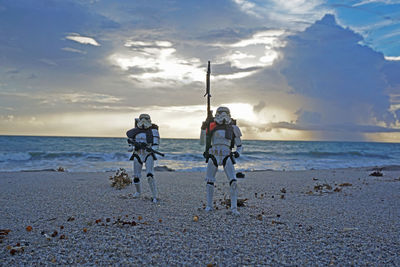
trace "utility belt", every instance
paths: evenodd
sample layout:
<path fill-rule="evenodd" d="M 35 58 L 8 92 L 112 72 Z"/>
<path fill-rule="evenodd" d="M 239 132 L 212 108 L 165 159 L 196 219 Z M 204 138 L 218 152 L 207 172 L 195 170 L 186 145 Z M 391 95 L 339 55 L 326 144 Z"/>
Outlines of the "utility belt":
<path fill-rule="evenodd" d="M 139 163 L 142 164 L 143 164 L 143 162 L 140 156 L 136 153 L 135 152 L 137 151 L 133 152 L 129 160 L 134 160 L 136 158 Z M 154 153 L 151 152 L 147 155 L 146 156 L 144 161 L 145 163 L 150 155 L 153 159 L 153 160 L 157 160 L 157 158 Z"/>
<path fill-rule="evenodd" d="M 205 162 L 208 163 L 209 159 L 211 159 L 213 163 L 217 168 L 218 166 L 218 162 L 214 155 L 211 154 L 207 152 L 204 152 L 203 156 L 205 157 Z M 233 165 L 236 164 L 236 161 L 232 152 L 229 155 L 225 156 L 222 162 L 224 167 L 225 167 L 226 163 L 226 161 L 230 158 L 232 162 Z"/>

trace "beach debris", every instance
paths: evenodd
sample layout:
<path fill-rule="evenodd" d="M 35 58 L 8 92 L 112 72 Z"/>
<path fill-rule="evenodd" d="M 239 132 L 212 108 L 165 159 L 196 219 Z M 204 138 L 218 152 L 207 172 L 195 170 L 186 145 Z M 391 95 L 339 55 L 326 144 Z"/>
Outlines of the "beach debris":
<path fill-rule="evenodd" d="M 86 233 L 87 232 L 87 228 L 83 228 L 83 232 Z"/>
<path fill-rule="evenodd" d="M 195 222 L 198 222 L 199 218 L 199 216 L 195 215 L 193 218 L 194 223 Z"/>
<path fill-rule="evenodd" d="M 352 186 L 352 184 L 347 182 L 345 182 L 338 185 L 335 182 L 335 188 L 333 189 L 334 188 L 330 185 L 326 183 L 322 184 L 318 184 L 314 186 L 314 192 L 311 190 L 305 193 L 308 195 L 316 195 L 320 196 L 325 193 L 341 192 L 342 191 L 342 187 L 347 187 Z"/>
<path fill-rule="evenodd" d="M 316 181 L 320 179 L 313 177 L 312 180 Z"/>
<path fill-rule="evenodd" d="M 283 199 L 285 198 L 285 195 L 281 195 L 280 198 Z"/>
<path fill-rule="evenodd" d="M 373 171 L 373 172 L 368 175 L 370 176 L 374 176 L 378 177 L 383 176 L 383 173 L 381 171 L 377 170 L 378 171 Z"/>
<path fill-rule="evenodd" d="M 26 227 L 26 231 L 30 232 L 31 230 L 32 232 L 32 225 L 31 227 L 30 225 Z"/>
<path fill-rule="evenodd" d="M 7 238 L 5 237 L 12 231 L 9 229 L 0 229 L 0 243 L 4 242 L 3 241 L 3 239 Z"/>
<path fill-rule="evenodd" d="M 219 200 L 221 201 L 220 204 L 224 206 L 229 207 L 231 206 L 231 200 L 226 198 L 223 199 L 225 200 Z M 243 199 L 237 199 L 237 206 L 240 207 L 244 207 L 246 203 L 246 201 L 249 199 L 245 198 Z"/>
<path fill-rule="evenodd" d="M 56 237 L 58 235 L 58 231 L 55 230 L 51 235 L 51 237 Z"/>
<path fill-rule="evenodd" d="M 262 221 L 263 219 L 263 218 L 262 214 L 258 214 L 256 217 L 256 219 Z"/>
<path fill-rule="evenodd" d="M 11 230 L 9 229 L 0 229 L 0 236 L 3 235 L 8 235 L 10 231 L 11 233 Z"/>
<path fill-rule="evenodd" d="M 164 171 L 171 172 L 175 171 L 174 169 L 167 167 L 169 166 L 161 165 L 163 166 L 158 166 L 154 167 L 154 170 L 157 171 L 162 171 L 160 172 Z"/>
<path fill-rule="evenodd" d="M 277 220 L 273 220 L 270 222 L 274 225 L 275 223 L 276 225 L 285 224 L 284 222 L 276 221 Z"/>
<path fill-rule="evenodd" d="M 320 191 L 325 189 L 328 190 L 332 190 L 332 186 L 328 184 L 324 183 L 326 184 L 318 185 L 314 186 L 314 190 L 316 191 Z"/>
<path fill-rule="evenodd" d="M 284 188 L 283 187 L 280 191 L 282 192 L 280 193 L 284 193 L 282 194 L 286 193 L 286 189 Z"/>
<path fill-rule="evenodd" d="M 351 227 L 345 227 L 345 229 L 344 227 L 342 231 L 344 232 L 348 232 L 357 230 L 359 229 L 355 227 L 349 228 Z"/>
<path fill-rule="evenodd" d="M 121 220 L 119 217 L 114 223 L 113 221 L 113 225 L 122 226 L 126 225 L 131 226 L 136 226 L 139 224 L 136 221 L 132 220 L 133 221 L 129 221 Z M 148 222 L 144 222 L 141 224 L 148 225 Z"/>
<path fill-rule="evenodd" d="M 7 248 L 9 251 L 11 255 L 15 255 L 16 253 L 20 253 L 24 251 L 25 247 L 20 245 L 18 242 L 16 246 L 7 246 Z"/>
<path fill-rule="evenodd" d="M 245 178 L 245 174 L 241 172 L 237 172 L 239 173 L 236 173 L 236 178 Z"/>
<path fill-rule="evenodd" d="M 124 188 L 132 183 L 132 181 L 129 177 L 127 170 L 123 168 L 119 168 L 121 169 L 118 169 L 114 175 L 115 176 L 110 176 L 110 178 L 111 186 L 116 188 L 116 189 L 120 190 Z"/>
<path fill-rule="evenodd" d="M 66 220 L 69 221 L 74 221 L 76 219 L 72 216 L 71 216 Z"/>
<path fill-rule="evenodd" d="M 66 170 L 66 169 L 60 166 L 59 166 L 56 171 L 61 172 L 65 172 Z"/>

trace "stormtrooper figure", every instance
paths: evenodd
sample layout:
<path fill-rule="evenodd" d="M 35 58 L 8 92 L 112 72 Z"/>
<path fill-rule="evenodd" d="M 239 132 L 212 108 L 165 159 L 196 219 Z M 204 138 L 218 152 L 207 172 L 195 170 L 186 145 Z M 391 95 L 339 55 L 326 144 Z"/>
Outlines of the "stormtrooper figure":
<path fill-rule="evenodd" d="M 206 211 L 212 211 L 215 176 L 219 166 L 223 166 L 226 175 L 229 181 L 230 187 L 231 210 L 234 215 L 240 215 L 237 208 L 237 181 L 235 175 L 235 170 L 234 166 L 235 162 L 235 158 L 239 157 L 242 151 L 241 132 L 239 128 L 231 118 L 230 111 L 227 107 L 219 107 L 216 112 L 214 120 L 211 122 L 204 122 L 202 128 L 201 141 L 204 145 L 206 135 L 209 136 L 209 144 L 205 146 L 209 149 L 204 152 L 204 156 L 208 164 L 205 178 L 206 184 L 206 196 L 207 200 Z M 232 153 L 232 149 L 236 146 L 236 151 Z M 207 133 L 209 129 L 211 133 Z"/>
<path fill-rule="evenodd" d="M 135 128 L 128 130 L 126 134 L 131 147 L 129 151 L 133 152 L 131 159 L 133 162 L 134 177 L 133 182 L 136 189 L 135 198 L 140 197 L 141 193 L 141 174 L 143 163 L 145 164 L 147 177 L 152 196 L 152 200 L 155 204 L 157 201 L 157 190 L 154 175 L 154 161 L 157 160 L 155 154 L 148 150 L 151 148 L 156 150 L 158 149 L 160 138 L 157 124 L 152 124 L 150 116 L 147 114 L 141 114 L 138 119 L 135 119 Z"/>

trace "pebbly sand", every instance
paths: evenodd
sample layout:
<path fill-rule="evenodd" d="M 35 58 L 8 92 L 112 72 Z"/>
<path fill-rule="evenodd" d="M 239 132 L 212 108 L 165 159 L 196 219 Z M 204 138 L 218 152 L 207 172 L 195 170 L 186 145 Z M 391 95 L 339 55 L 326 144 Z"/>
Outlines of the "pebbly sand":
<path fill-rule="evenodd" d="M 247 198 L 246 205 L 239 208 L 240 218 L 230 214 L 223 202 L 225 198 L 229 198 L 227 179 L 222 171 L 218 172 L 215 194 L 215 210 L 210 213 L 204 212 L 205 196 L 204 173 L 156 172 L 155 176 L 159 190 L 159 204 L 151 203 L 147 179 L 143 184 L 144 193 L 142 199 L 132 199 L 133 185 L 119 191 L 109 185 L 109 177 L 112 173 L 26 172 L 0 173 L 0 266 L 40 265 L 141 265 L 240 266 L 244 265 L 303 266 L 349 265 L 364 266 L 400 266 L 400 168 L 383 168 L 383 177 L 370 176 L 371 168 L 327 170 L 248 172 L 245 179 L 238 179 L 239 199 Z"/>

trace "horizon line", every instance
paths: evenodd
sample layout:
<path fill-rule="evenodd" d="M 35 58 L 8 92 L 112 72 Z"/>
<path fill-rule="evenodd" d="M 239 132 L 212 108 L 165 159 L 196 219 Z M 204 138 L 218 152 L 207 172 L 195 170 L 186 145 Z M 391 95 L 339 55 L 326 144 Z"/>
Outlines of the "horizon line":
<path fill-rule="evenodd" d="M 272 139 L 241 139 L 244 141 L 257 141 L 278 142 L 348 142 L 369 143 L 384 143 L 399 144 L 400 142 L 395 142 L 375 141 L 361 140 L 357 141 L 353 140 L 288 140 L 280 139 L 282 140 Z M 82 136 L 68 135 L 64 136 L 60 135 L 25 135 L 5 134 L 0 134 L 0 137 L 8 136 L 17 137 L 45 137 L 66 138 L 125 138 L 127 137 L 115 136 Z M 168 139 L 189 140 L 199 140 L 199 138 L 191 138 L 171 137 L 165 137 L 160 139 Z"/>

